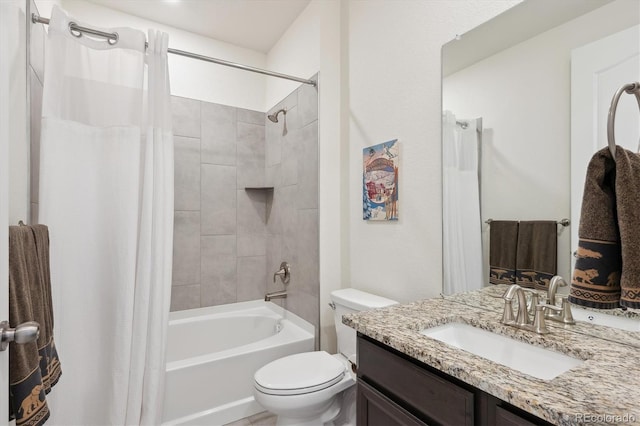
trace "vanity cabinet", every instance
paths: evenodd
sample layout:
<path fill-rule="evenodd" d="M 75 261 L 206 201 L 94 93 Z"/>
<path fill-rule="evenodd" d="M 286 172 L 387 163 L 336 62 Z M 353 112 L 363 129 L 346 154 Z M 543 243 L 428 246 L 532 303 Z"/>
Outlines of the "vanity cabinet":
<path fill-rule="evenodd" d="M 492 425 L 508 426 L 513 425 L 544 425 L 549 424 L 480 390 L 462 382 L 381 343 L 358 333 L 357 426 L 372 425 L 390 426 L 395 425 L 409 426 L 428 425 L 451 425 L 455 426 Z"/>

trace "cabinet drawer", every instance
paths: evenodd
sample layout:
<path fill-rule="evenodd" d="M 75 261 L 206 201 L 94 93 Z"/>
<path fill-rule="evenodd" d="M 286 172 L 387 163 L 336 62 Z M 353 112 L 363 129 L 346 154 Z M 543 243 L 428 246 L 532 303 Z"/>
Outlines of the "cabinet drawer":
<path fill-rule="evenodd" d="M 384 389 L 385 394 L 397 403 L 422 417 L 424 417 L 434 424 L 462 426 L 474 424 L 474 393 L 444 379 L 361 337 L 358 337 L 358 377 L 377 388 Z"/>
<path fill-rule="evenodd" d="M 356 417 L 358 426 L 427 426 L 421 421 L 376 390 L 360 380 L 357 385 L 357 415 Z"/>

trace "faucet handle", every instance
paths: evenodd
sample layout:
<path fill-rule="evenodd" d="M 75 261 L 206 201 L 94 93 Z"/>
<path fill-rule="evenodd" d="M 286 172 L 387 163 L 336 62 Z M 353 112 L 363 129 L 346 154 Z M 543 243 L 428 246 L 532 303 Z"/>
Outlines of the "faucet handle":
<path fill-rule="evenodd" d="M 501 323 L 506 324 L 513 324 L 515 321 L 512 305 L 512 299 L 506 299 L 505 297 L 504 304 L 503 315 L 501 321 Z"/>
<path fill-rule="evenodd" d="M 280 276 L 281 281 L 286 285 L 290 282 L 291 269 L 289 264 L 285 261 L 281 262 L 280 269 L 276 272 L 275 272 L 273 276 L 273 280 L 274 284 L 277 276 Z"/>
<path fill-rule="evenodd" d="M 535 314 L 533 326 L 533 331 L 539 334 L 548 334 L 549 331 L 546 325 L 545 318 L 545 310 L 548 308 L 555 308 L 550 305 L 544 304 L 538 304 L 535 308 Z"/>
<path fill-rule="evenodd" d="M 526 288 L 522 288 L 522 289 L 525 293 L 529 293 L 531 295 L 531 299 L 530 302 L 527 307 L 527 310 L 529 314 L 534 315 L 536 307 L 539 303 L 541 303 L 540 299 L 541 295 L 536 291 L 532 289 Z"/>
<path fill-rule="evenodd" d="M 575 324 L 575 321 L 572 315 L 571 306 L 571 304 L 568 299 L 568 295 L 566 295 L 561 297 L 561 313 L 562 317 L 561 319 L 563 323 L 568 324 Z"/>

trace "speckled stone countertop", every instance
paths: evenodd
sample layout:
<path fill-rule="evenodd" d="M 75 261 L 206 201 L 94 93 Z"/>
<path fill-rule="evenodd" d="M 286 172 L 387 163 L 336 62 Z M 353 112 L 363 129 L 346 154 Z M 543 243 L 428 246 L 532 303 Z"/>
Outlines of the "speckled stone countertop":
<path fill-rule="evenodd" d="M 624 344 L 640 347 L 640 331 L 631 331 L 608 327 L 603 326 L 587 322 L 577 321 L 575 325 L 565 325 L 552 321 L 547 321 L 547 326 L 552 332 L 560 327 L 577 333 L 589 335 Z M 444 297 L 448 300 L 496 312 L 501 314 L 503 311 L 504 303 L 502 296 L 509 286 L 507 285 L 492 285 L 477 291 L 466 292 Z M 635 319 L 640 320 L 640 310 L 636 309 L 629 309 L 625 310 L 621 309 L 599 310 L 586 307 L 579 307 L 586 310 L 592 311 L 601 315 L 610 315 Z M 546 295 L 546 292 L 538 291 L 542 295 Z"/>
<path fill-rule="evenodd" d="M 365 335 L 549 422 L 559 425 L 610 424 L 640 424 L 640 355 L 637 347 L 615 343 L 555 327 L 550 334 L 540 335 L 500 324 L 497 312 L 443 299 L 431 299 L 343 316 L 343 323 Z M 563 353 L 585 361 L 581 364 L 549 381 L 541 380 L 423 335 L 420 330 L 450 322 L 460 322 Z"/>

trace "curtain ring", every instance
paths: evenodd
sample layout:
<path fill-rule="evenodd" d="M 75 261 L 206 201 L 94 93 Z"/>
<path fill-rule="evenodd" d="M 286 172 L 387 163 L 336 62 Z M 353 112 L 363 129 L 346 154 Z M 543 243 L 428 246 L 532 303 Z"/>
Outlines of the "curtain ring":
<path fill-rule="evenodd" d="M 112 45 L 112 46 L 116 44 L 119 40 L 119 34 L 116 32 L 112 32 L 113 35 L 107 39 L 108 44 Z"/>
<path fill-rule="evenodd" d="M 77 26 L 78 25 L 74 22 L 69 22 L 68 27 L 69 30 L 72 35 L 78 38 L 82 37 L 82 32 L 76 28 Z"/>

